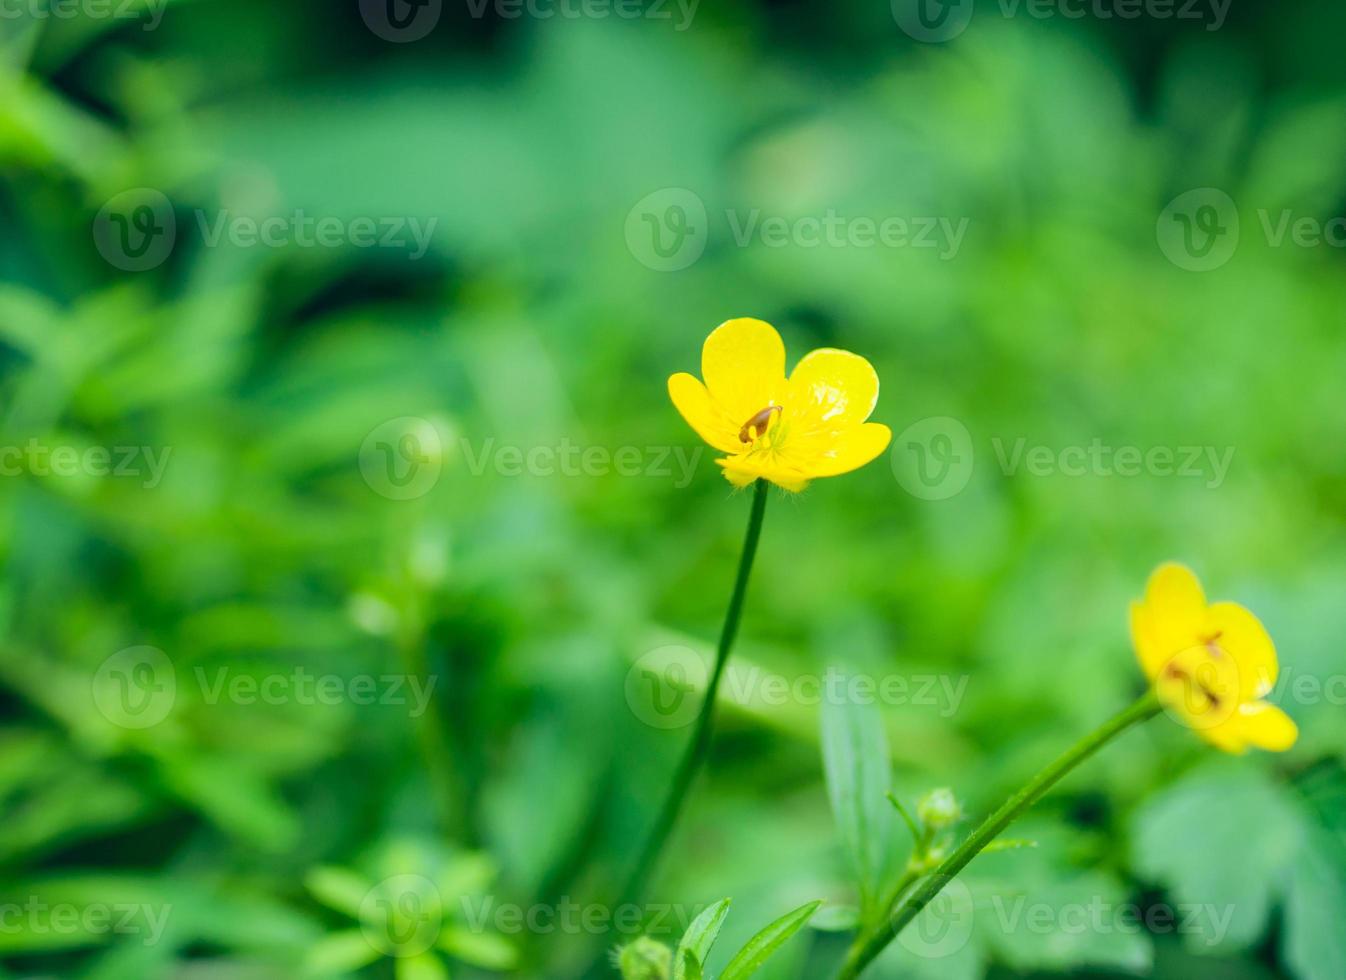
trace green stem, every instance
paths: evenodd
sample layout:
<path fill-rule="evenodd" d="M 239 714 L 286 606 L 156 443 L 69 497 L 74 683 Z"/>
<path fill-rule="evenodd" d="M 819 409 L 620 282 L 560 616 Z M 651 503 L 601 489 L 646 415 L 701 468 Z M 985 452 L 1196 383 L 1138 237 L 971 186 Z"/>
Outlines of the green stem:
<path fill-rule="evenodd" d="M 1153 692 L 1149 692 L 1081 740 L 1036 775 L 983 822 L 907 899 L 898 910 L 868 933 L 858 936 L 836 980 L 855 980 L 879 954 L 940 892 L 969 862 L 1060 779 L 1126 729 L 1152 717 L 1162 709 Z"/>
<path fill-rule="evenodd" d="M 737 632 L 748 583 L 761 531 L 768 491 L 768 482 L 760 479 L 755 482 L 753 501 L 734 588 L 719 639 L 714 667 L 695 724 L 694 733 L 682 757 L 670 788 L 623 893 L 627 902 L 639 902 L 642 898 L 647 881 L 683 806 L 690 784 L 703 764 L 709 751 L 717 691 Z"/>
<path fill-rule="evenodd" d="M 429 778 L 435 813 L 440 831 L 449 839 L 461 837 L 466 832 L 465 797 L 448 740 L 449 732 L 438 696 L 429 696 L 421 717 L 412 722 Z M 405 672 L 423 685 L 427 692 L 433 694 L 435 678 L 431 677 L 425 638 L 418 611 L 403 610 L 416 624 L 401 630 L 397 640 L 397 646 Z"/>

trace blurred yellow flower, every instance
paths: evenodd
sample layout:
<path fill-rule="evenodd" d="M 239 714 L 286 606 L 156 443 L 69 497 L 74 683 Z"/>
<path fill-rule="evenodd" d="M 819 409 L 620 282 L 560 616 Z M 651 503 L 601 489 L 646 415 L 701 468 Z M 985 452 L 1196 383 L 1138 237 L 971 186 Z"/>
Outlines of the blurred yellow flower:
<path fill-rule="evenodd" d="M 742 487 L 761 477 L 790 491 L 801 491 L 811 479 L 839 475 L 861 467 L 883 452 L 892 437 L 887 425 L 866 422 L 875 406 L 880 386 L 876 372 L 865 358 L 843 350 L 825 348 L 809 352 L 786 378 L 784 345 L 777 331 L 765 321 L 741 317 L 721 324 L 705 339 L 702 355 L 702 381 L 687 373 L 673 374 L 668 383 L 670 397 L 683 418 L 709 445 L 730 455 L 717 461 L 732 484 Z"/>
<path fill-rule="evenodd" d="M 1260 621 L 1243 606 L 1228 601 L 1209 604 L 1193 571 L 1178 563 L 1164 563 L 1150 575 L 1144 598 L 1131 605 L 1131 632 L 1138 659 L 1163 705 L 1211 744 L 1227 752 L 1242 753 L 1251 747 L 1283 752 L 1295 742 L 1298 732 L 1294 723 L 1281 709 L 1261 699 L 1273 689 L 1279 669 L 1274 644 Z"/>

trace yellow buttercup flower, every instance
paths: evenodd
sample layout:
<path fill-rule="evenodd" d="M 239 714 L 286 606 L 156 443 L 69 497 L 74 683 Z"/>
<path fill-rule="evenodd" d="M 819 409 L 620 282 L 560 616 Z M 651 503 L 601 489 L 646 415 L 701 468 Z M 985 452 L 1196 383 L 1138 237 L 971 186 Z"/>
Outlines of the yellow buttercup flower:
<path fill-rule="evenodd" d="M 825 348 L 809 352 L 786 378 L 784 345 L 777 331 L 765 321 L 749 318 L 727 320 L 708 335 L 702 349 L 702 381 L 687 373 L 673 374 L 668 383 L 670 397 L 683 418 L 708 444 L 730 455 L 717 461 L 732 484 L 742 487 L 762 478 L 794 492 L 802 489 L 814 478 L 839 475 L 861 467 L 883 452 L 892 437 L 887 425 L 866 422 L 878 401 L 879 379 L 867 359 L 843 350 Z"/>
<path fill-rule="evenodd" d="M 1227 752 L 1241 753 L 1252 747 L 1282 752 L 1294 744 L 1298 733 L 1294 722 L 1277 707 L 1261 699 L 1271 691 L 1277 679 L 1278 663 L 1274 644 L 1260 621 L 1243 606 L 1230 602 L 1207 603 L 1202 587 L 1192 570 L 1176 563 L 1164 563 L 1150 575 L 1143 600 L 1131 603 L 1131 633 L 1137 655 L 1162 704 L 1211 744 Z"/>

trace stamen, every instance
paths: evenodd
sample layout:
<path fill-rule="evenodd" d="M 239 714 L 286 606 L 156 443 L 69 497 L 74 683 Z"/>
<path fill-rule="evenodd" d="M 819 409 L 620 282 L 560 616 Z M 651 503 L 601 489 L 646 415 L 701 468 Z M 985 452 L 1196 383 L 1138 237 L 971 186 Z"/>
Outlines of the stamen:
<path fill-rule="evenodd" d="M 749 444 L 766 433 L 771 418 L 771 414 L 782 410 L 781 406 L 772 404 L 763 409 L 750 418 L 740 429 L 739 438 L 742 443 Z"/>

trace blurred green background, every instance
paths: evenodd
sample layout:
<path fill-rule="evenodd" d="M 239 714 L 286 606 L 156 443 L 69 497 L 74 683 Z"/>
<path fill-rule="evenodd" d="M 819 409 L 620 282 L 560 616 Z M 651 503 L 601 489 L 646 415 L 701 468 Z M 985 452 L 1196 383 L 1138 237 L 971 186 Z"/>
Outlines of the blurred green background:
<path fill-rule="evenodd" d="M 1346 78 L 1339 3 L 1178 6 L 978 4 L 974 13 L 865 0 L 646 6 L 200 2 L 7 3 L 0 24 L 0 368 L 4 589 L 0 596 L 0 961 L 5 976 L 108 978 L 439 977 L 574 977 L 625 935 L 558 909 L 602 909 L 633 856 L 687 735 L 657 710 L 678 692 L 661 656 L 705 655 L 720 626 L 748 507 L 667 402 L 666 376 L 698 367 L 701 340 L 726 317 L 756 315 L 780 328 L 793 361 L 814 346 L 842 346 L 874 361 L 894 449 L 860 472 L 773 497 L 709 771 L 697 787 L 654 890 L 678 914 L 733 895 L 719 962 L 759 926 L 804 901 L 854 902 L 821 776 L 817 706 L 759 684 L 768 673 L 796 685 L 841 664 L 907 685 L 881 705 L 900 796 L 951 785 L 974 817 L 1142 689 L 1126 631 L 1126 606 L 1161 559 L 1191 563 L 1213 596 L 1249 604 L 1278 640 L 1284 678 L 1273 695 L 1303 732 L 1290 754 L 1228 759 L 1164 717 L 1130 733 L 1054 791 L 1014 833 L 1040 846 L 981 858 L 969 871 L 975 926 L 952 946 L 895 946 L 874 977 L 1090 976 L 1334 980 L 1346 976 L 1345 400 Z M 802 933 L 760 976 L 827 977 L 846 935 Z M 1118 926 L 1126 910 L 1177 912 L 1186 925 Z M 384 943 L 402 880 L 413 934 Z M 1131 471 L 1115 453 L 1162 451 Z M 543 911 L 521 928 L 503 909 Z"/>

